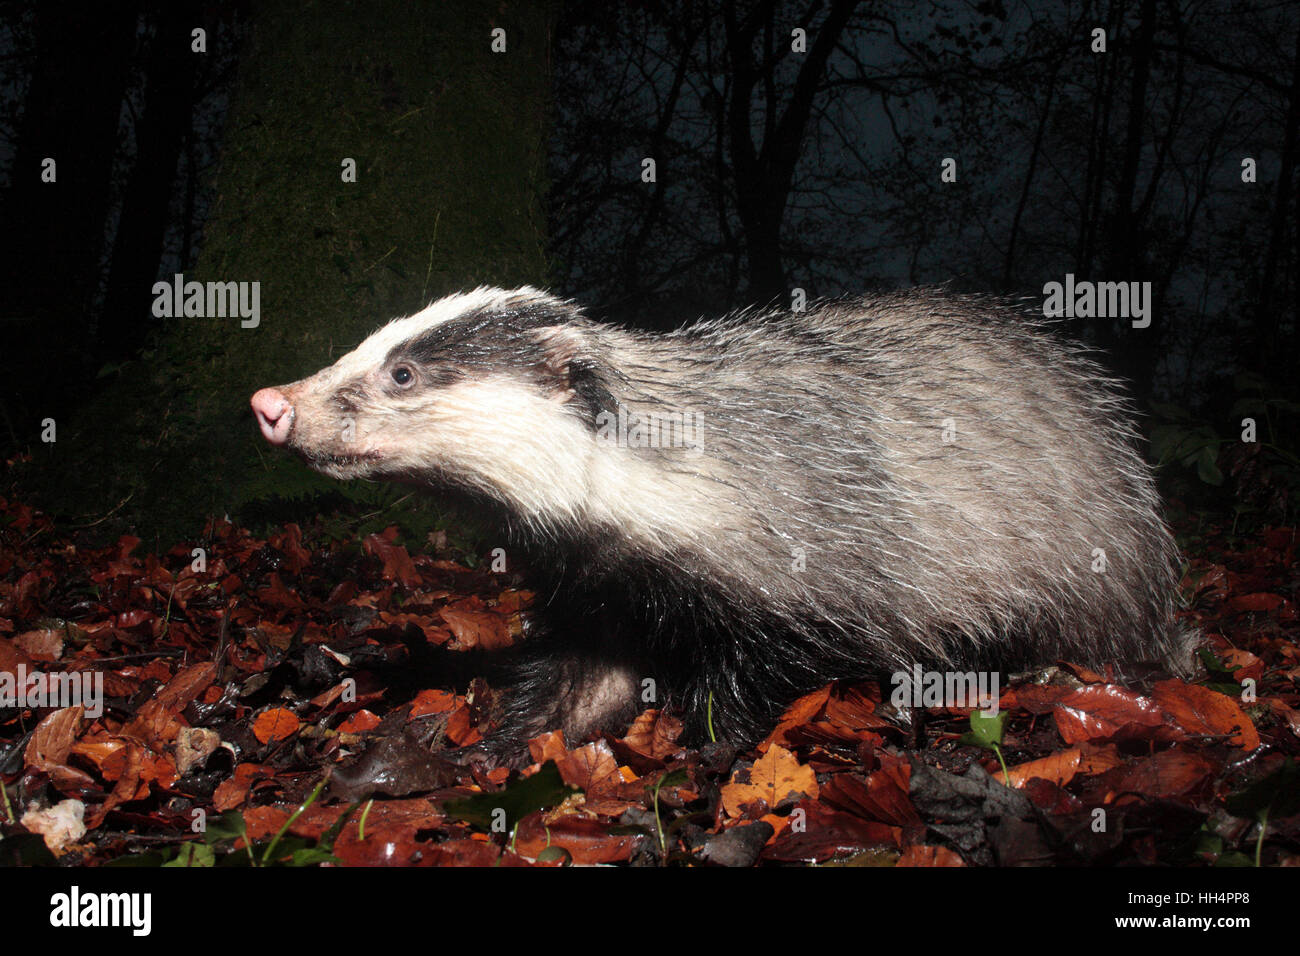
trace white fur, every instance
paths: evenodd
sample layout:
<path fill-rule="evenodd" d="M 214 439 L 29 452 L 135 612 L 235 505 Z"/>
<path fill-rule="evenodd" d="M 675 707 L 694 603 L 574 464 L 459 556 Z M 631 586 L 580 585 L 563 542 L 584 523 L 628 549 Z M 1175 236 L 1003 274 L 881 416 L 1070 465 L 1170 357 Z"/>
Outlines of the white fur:
<path fill-rule="evenodd" d="M 364 376 L 366 372 L 382 363 L 392 348 L 426 331 L 471 312 L 486 308 L 501 308 L 514 301 L 530 298 L 545 299 L 550 298 L 539 290 L 526 286 L 511 290 L 481 286 L 470 292 L 455 294 L 439 299 L 413 315 L 394 319 L 374 332 L 355 349 L 340 359 L 333 367 L 338 371 L 340 380 L 355 376 Z"/>
<path fill-rule="evenodd" d="M 560 396 L 547 396 L 505 374 L 462 381 L 431 393 L 416 389 L 407 396 L 389 397 L 357 416 L 355 441 L 346 449 L 351 454 L 380 456 L 382 474 L 420 474 L 432 463 L 489 494 L 507 499 L 522 519 L 542 531 L 562 526 L 589 528 L 599 526 L 623 534 L 648 551 L 667 554 L 685 543 L 714 541 L 725 527 L 740 532 L 740 518 L 719 499 L 711 477 L 686 470 L 669 471 L 624 447 L 595 440 L 589 427 L 572 415 Z M 298 403 L 307 403 L 350 381 L 370 381 L 375 388 L 392 349 L 424 332 L 473 311 L 543 302 L 563 309 L 561 302 L 530 286 L 510 290 L 483 287 L 438 300 L 416 314 L 388 322 L 333 365 L 291 388 Z M 326 466 L 336 478 L 365 474 L 369 466 Z"/>

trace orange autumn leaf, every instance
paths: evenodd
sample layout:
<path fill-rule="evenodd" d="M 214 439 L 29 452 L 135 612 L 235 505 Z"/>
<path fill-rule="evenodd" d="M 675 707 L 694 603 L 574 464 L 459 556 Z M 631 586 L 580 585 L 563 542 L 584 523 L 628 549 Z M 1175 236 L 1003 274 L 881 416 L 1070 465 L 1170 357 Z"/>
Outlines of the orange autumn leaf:
<path fill-rule="evenodd" d="M 1008 777 L 1013 788 L 1021 788 L 1029 779 L 1040 778 L 1064 787 L 1078 772 L 1082 754 L 1078 748 L 1071 748 L 1067 750 L 1051 754 L 1045 757 L 1008 768 Z M 1002 776 L 998 774 L 994 779 L 1003 780 Z"/>
<path fill-rule="evenodd" d="M 611 789 L 623 781 L 617 763 L 608 743 L 603 739 L 576 749 L 557 760 L 557 767 L 565 783 L 583 790 L 589 797 Z"/>
<path fill-rule="evenodd" d="M 449 691 L 434 689 L 426 689 L 419 692 L 412 701 L 409 713 L 411 719 L 432 714 L 445 713 L 452 711 L 457 705 L 457 695 Z"/>
<path fill-rule="evenodd" d="M 1250 652 L 1239 648 L 1229 648 L 1222 651 L 1220 655 L 1228 667 L 1236 669 L 1233 674 L 1233 678 L 1239 683 L 1246 679 L 1260 679 L 1266 668 L 1265 662 Z"/>
<path fill-rule="evenodd" d="M 815 773 L 811 767 L 800 765 L 794 754 L 774 743 L 764 755 L 747 770 L 739 770 L 722 789 L 722 800 L 725 811 L 732 817 L 743 817 L 745 805 L 761 803 L 767 808 L 774 808 L 801 795 L 814 798 L 819 794 Z"/>
<path fill-rule="evenodd" d="M 540 764 L 544 763 L 548 760 L 561 761 L 569 754 L 562 731 L 558 730 L 542 734 L 529 740 L 528 745 L 533 763 Z"/>
<path fill-rule="evenodd" d="M 353 713 L 337 728 L 340 733 L 350 733 L 354 734 L 371 730 L 378 726 L 381 722 L 380 718 L 371 711 L 363 709 Z"/>
<path fill-rule="evenodd" d="M 470 746 L 482 739 L 482 733 L 471 721 L 470 707 L 462 704 L 452 711 L 446 726 L 446 733 L 447 739 L 457 746 Z"/>
<path fill-rule="evenodd" d="M 792 703 L 782 714 L 777 725 L 764 741 L 758 745 L 758 751 L 765 752 L 771 745 L 788 742 L 788 732 L 812 723 L 822 712 L 830 697 L 832 687 L 828 684 L 817 690 L 803 696 Z"/>
<path fill-rule="evenodd" d="M 644 712 L 636 718 L 623 740 L 631 748 L 643 754 L 658 759 L 662 759 L 682 748 L 676 742 L 683 729 L 683 723 L 677 718 L 658 710 L 651 709 Z"/>
<path fill-rule="evenodd" d="M 73 745 L 71 752 L 90 761 L 105 780 L 115 781 L 120 774 L 120 767 L 127 741 L 119 737 L 98 737 L 93 739 L 83 739 Z"/>
<path fill-rule="evenodd" d="M 254 722 L 253 729 L 254 735 L 261 743 L 265 744 L 286 739 L 296 733 L 301 723 L 299 719 L 293 712 L 283 708 L 271 708 L 260 714 Z"/>
<path fill-rule="evenodd" d="M 611 833 L 609 828 L 595 820 L 569 815 L 554 821 L 545 822 L 538 816 L 530 816 L 521 821 L 513 843 L 515 851 L 525 857 L 534 858 L 549 847 L 558 847 L 567 851 L 577 864 L 605 864 L 629 860 L 637 847 L 637 835 Z"/>
<path fill-rule="evenodd" d="M 1178 680 L 1166 680 L 1156 684 L 1153 690 L 1153 699 L 1173 718 L 1177 725 L 1190 734 L 1222 735 L 1231 737 L 1230 742 L 1246 750 L 1252 750 L 1260 745 L 1260 738 L 1252 722 L 1234 699 L 1201 686 L 1188 684 Z"/>
<path fill-rule="evenodd" d="M 243 804 L 254 783 L 258 780 L 269 775 L 268 771 L 259 764 L 245 762 L 237 765 L 232 775 L 220 783 L 214 792 L 213 805 L 216 810 L 223 812 L 237 807 Z"/>
<path fill-rule="evenodd" d="M 1123 764 L 1123 760 L 1114 744 L 1106 744 L 1099 747 L 1091 744 L 1084 744 L 1079 748 L 1081 754 L 1078 766 L 1077 773 L 1085 775 L 1091 775 L 1103 773 Z"/>
<path fill-rule="evenodd" d="M 149 788 L 147 781 L 141 779 L 141 771 L 147 752 L 143 746 L 129 741 L 125 753 L 125 762 L 114 788 L 108 795 L 104 802 L 90 812 L 87 818 L 87 828 L 92 829 L 98 827 L 109 812 L 121 804 L 142 799 L 148 796 Z"/>

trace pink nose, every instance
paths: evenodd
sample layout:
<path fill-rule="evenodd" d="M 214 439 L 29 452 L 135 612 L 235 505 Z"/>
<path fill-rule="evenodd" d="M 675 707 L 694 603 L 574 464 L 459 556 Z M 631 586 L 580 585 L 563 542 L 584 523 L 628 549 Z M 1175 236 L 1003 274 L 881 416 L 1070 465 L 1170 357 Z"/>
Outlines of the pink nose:
<path fill-rule="evenodd" d="M 273 445 L 284 445 L 288 440 L 294 418 L 294 407 L 288 398 L 276 388 L 264 388 L 254 394 L 250 402 L 263 436 Z"/>

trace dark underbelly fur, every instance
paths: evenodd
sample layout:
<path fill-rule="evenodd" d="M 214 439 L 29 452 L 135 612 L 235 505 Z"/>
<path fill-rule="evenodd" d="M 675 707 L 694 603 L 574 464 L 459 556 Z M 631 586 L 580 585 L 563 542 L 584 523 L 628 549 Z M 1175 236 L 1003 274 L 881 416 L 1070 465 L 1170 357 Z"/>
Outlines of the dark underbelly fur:
<path fill-rule="evenodd" d="M 557 568 L 538 589 L 525 642 L 505 655 L 497 679 L 506 695 L 498 729 L 480 748 L 503 758 L 522 753 L 529 738 L 550 729 L 562 729 L 570 746 L 598 730 L 621 734 L 636 715 L 650 707 L 665 709 L 684 722 L 684 741 L 697 744 L 707 740 L 711 697 L 712 728 L 718 737 L 741 745 L 753 743 L 774 726 L 777 717 L 790 702 L 836 678 L 872 676 L 878 669 L 846 645 L 844 634 L 794 634 L 763 614 L 762 604 L 680 581 L 680 570 L 670 572 L 647 563 L 619 565 L 617 572 L 596 573 L 588 551 L 585 564 L 553 559 L 533 566 Z"/>

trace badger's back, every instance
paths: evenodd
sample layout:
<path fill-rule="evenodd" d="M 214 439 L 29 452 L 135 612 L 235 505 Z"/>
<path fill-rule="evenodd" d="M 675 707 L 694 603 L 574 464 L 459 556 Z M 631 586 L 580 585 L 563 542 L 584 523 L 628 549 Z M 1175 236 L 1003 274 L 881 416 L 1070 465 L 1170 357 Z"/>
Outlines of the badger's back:
<path fill-rule="evenodd" d="M 1095 364 L 1024 316 L 984 302 L 938 294 L 910 294 L 821 305 L 808 313 L 742 315 L 657 337 L 592 327 L 620 378 L 611 392 L 635 411 L 693 409 L 703 420 L 700 457 L 644 449 L 678 488 L 668 532 L 648 519 L 664 547 L 651 561 L 641 549 L 603 548 L 613 574 L 645 590 L 657 580 L 688 613 L 653 616 L 669 630 L 711 619 L 744 653 L 796 678 L 811 654 L 820 676 L 912 665 L 1024 664 L 1064 657 L 1091 663 L 1166 657 L 1177 645 L 1172 614 L 1177 585 L 1173 542 L 1161 519 L 1149 470 L 1136 450 L 1127 405 Z M 619 513 L 617 503 L 630 489 L 595 485 L 593 497 L 613 501 L 611 535 L 635 540 L 643 512 Z M 804 657 L 773 636 L 773 627 L 797 636 Z"/>

